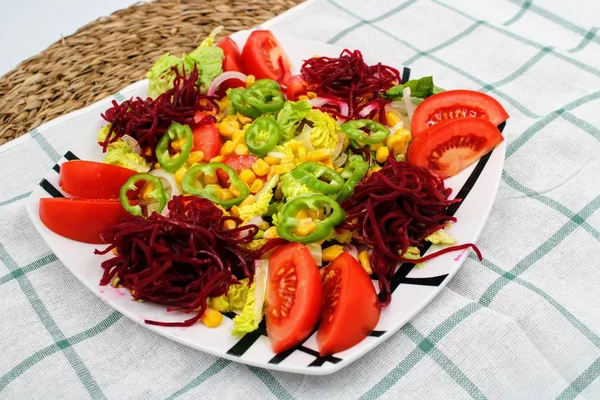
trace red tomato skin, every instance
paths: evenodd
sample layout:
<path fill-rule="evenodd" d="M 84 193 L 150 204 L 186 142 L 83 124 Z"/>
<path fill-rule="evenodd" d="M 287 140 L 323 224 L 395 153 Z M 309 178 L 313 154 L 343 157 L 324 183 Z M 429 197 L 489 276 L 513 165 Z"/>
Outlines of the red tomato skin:
<path fill-rule="evenodd" d="M 98 162 L 74 160 L 65 162 L 60 166 L 59 181 L 59 186 L 67 193 L 75 197 L 91 199 L 115 199 L 119 198 L 121 186 L 132 176 L 137 174 L 137 172 L 123 167 Z"/>
<path fill-rule="evenodd" d="M 284 82 L 291 73 L 290 61 L 285 52 L 273 34 L 267 30 L 255 30 L 250 34 L 242 51 L 241 60 L 248 74 L 254 75 L 256 79 L 262 79 L 266 78 L 282 82 Z M 281 68 L 283 63 L 283 71 Z"/>
<path fill-rule="evenodd" d="M 269 285 L 267 293 L 267 307 L 265 315 L 268 335 L 272 350 L 277 353 L 290 349 L 298 345 L 311 335 L 319 320 L 323 296 L 319 270 L 306 246 L 296 243 L 290 243 L 276 249 L 269 258 L 270 263 L 269 270 Z M 280 301 L 276 284 L 281 277 L 276 274 L 283 268 L 288 267 L 292 262 L 296 269 L 296 284 L 293 303 L 286 317 L 281 318 L 274 316 L 274 309 L 277 309 Z"/>
<path fill-rule="evenodd" d="M 450 111 L 458 108 L 469 113 L 466 117 L 462 116 L 458 118 L 472 118 L 471 113 L 476 118 L 482 118 L 488 120 L 493 124 L 497 126 L 509 118 L 509 115 L 498 101 L 484 93 L 468 90 L 448 90 L 434 95 L 424 100 L 416 109 L 414 113 L 411 125 L 411 132 L 413 137 L 417 137 L 429 128 L 436 125 L 430 125 L 435 122 L 433 115 L 437 113 L 451 115 Z"/>
<path fill-rule="evenodd" d="M 54 232 L 60 235 L 76 241 L 95 244 L 101 244 L 105 243 L 101 238 L 101 233 L 107 228 L 117 223 L 129 213 L 122 206 L 120 200 L 104 200 L 82 199 L 56 198 L 41 198 L 39 208 L 39 215 L 44 225 Z"/>
<path fill-rule="evenodd" d="M 219 154 L 222 146 L 221 138 L 216 127 L 216 124 L 212 121 L 202 121 L 206 114 L 199 112 L 195 114 L 194 118 L 196 125 L 192 127 L 192 132 L 194 139 L 194 145 L 191 151 L 203 151 L 203 161 L 208 162 Z"/>
<path fill-rule="evenodd" d="M 217 42 L 216 46 L 224 50 L 224 58 L 222 66 L 224 72 L 233 71 L 245 73 L 245 69 L 241 62 L 239 49 L 236 43 L 229 37 L 225 37 Z M 221 84 L 218 90 L 219 96 L 224 96 L 228 89 L 240 87 L 245 87 L 245 82 L 238 79 L 231 79 Z"/>
<path fill-rule="evenodd" d="M 231 167 L 239 174 L 242 170 L 247 169 L 251 169 L 253 163 L 259 159 L 255 156 L 251 155 L 240 155 L 238 156 L 230 156 L 224 159 L 223 163 Z M 222 185 L 226 185 L 228 181 L 228 176 L 223 170 L 219 169 L 216 171 L 219 181 Z M 266 180 L 266 177 L 257 177 L 257 179 Z"/>
<path fill-rule="evenodd" d="M 308 85 L 301 75 L 292 75 L 284 84 L 286 87 L 286 98 L 289 100 L 297 100 L 299 95 L 305 94 L 308 89 Z"/>
<path fill-rule="evenodd" d="M 373 283 L 358 261 L 347 252 L 344 252 L 325 268 L 323 273 L 324 289 L 324 303 L 319 328 L 316 337 L 320 355 L 324 356 L 343 351 L 354 346 L 370 334 L 376 327 L 380 317 L 380 307 Z M 331 296 L 334 292 L 335 286 L 339 288 L 338 296 L 336 301 L 337 307 L 333 309 Z M 337 279 L 337 285 L 332 281 L 328 284 L 327 279 Z"/>

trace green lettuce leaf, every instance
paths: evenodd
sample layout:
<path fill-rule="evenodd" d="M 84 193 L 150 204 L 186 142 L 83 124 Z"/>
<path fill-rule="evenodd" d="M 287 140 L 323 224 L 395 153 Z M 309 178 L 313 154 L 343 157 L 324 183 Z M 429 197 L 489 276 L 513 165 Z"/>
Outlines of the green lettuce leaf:
<path fill-rule="evenodd" d="M 240 284 L 230 285 L 229 289 L 227 294 L 218 297 L 208 298 L 208 307 L 216 310 L 222 312 L 241 311 L 244 307 L 248 294 L 250 286 L 248 286 L 248 278 L 240 280 Z"/>
<path fill-rule="evenodd" d="M 186 67 L 186 73 L 192 72 L 194 64 L 197 66 L 199 73 L 198 83 L 200 87 L 201 92 L 205 93 L 208 89 L 213 80 L 223 72 L 222 65 L 224 57 L 224 53 L 222 49 L 218 47 L 204 47 L 200 46 L 189 54 L 183 56 L 183 63 Z"/>
<path fill-rule="evenodd" d="M 333 151 L 336 147 L 338 142 L 338 134 L 339 126 L 336 121 L 327 113 L 315 109 L 308 112 L 305 119 L 311 123 L 312 127 L 310 133 L 310 141 L 315 150 L 324 149 L 329 149 Z"/>
<path fill-rule="evenodd" d="M 279 175 L 275 175 L 267 182 L 264 185 L 256 196 L 256 201 L 252 204 L 239 207 L 239 217 L 246 222 L 255 217 L 256 216 L 262 216 L 266 214 L 269 208 L 269 205 L 273 196 L 273 191 L 279 180 Z"/>
<path fill-rule="evenodd" d="M 434 94 L 444 91 L 444 89 L 437 87 L 433 84 L 433 76 L 429 76 L 414 80 L 410 80 L 403 84 L 392 87 L 385 92 L 384 97 L 395 100 L 402 99 L 404 89 L 408 87 L 411 91 L 411 97 L 416 98 L 425 99 Z"/>
<path fill-rule="evenodd" d="M 312 108 L 312 104 L 306 100 L 294 102 L 292 101 L 286 101 L 283 107 L 279 112 L 276 119 L 280 128 L 281 142 L 287 141 L 293 138 L 298 127 L 301 122 Z"/>
<path fill-rule="evenodd" d="M 249 286 L 245 303 L 244 303 L 242 311 L 233 319 L 234 325 L 232 332 L 233 335 L 241 335 L 245 333 L 251 332 L 257 329 L 260 322 L 260 320 L 256 321 L 254 317 L 255 295 L 255 282 Z"/>
<path fill-rule="evenodd" d="M 315 192 L 307 186 L 297 180 L 293 177 L 291 173 L 287 173 L 281 177 L 281 190 L 283 195 L 288 201 L 298 196 L 305 194 L 312 194 Z"/>
<path fill-rule="evenodd" d="M 180 70 L 182 62 L 180 58 L 167 53 L 160 57 L 153 66 L 147 73 L 146 76 L 149 80 L 148 93 L 148 97 L 155 98 L 172 88 L 175 77 L 175 73 L 173 72 L 172 67 L 176 67 Z"/>
<path fill-rule="evenodd" d="M 456 239 L 445 231 L 441 229 L 437 231 L 426 237 L 425 239 L 433 244 L 437 244 L 452 245 L 456 243 Z"/>
<path fill-rule="evenodd" d="M 110 145 L 112 146 L 118 146 L 108 150 L 107 154 L 104 160 L 104 163 L 119 166 L 133 170 L 140 173 L 148 172 L 150 168 L 150 164 L 141 156 L 133 152 L 129 146 L 123 141 L 120 140 Z"/>

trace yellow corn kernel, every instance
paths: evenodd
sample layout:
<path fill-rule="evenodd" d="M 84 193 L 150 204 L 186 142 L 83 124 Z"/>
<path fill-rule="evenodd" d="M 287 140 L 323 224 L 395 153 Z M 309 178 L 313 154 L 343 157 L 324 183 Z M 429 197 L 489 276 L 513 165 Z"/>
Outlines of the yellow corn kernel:
<path fill-rule="evenodd" d="M 330 262 L 332 261 L 340 255 L 343 251 L 343 247 L 340 245 L 333 245 L 323 249 L 322 254 L 322 260 L 325 262 Z"/>
<path fill-rule="evenodd" d="M 229 140 L 225 142 L 221 149 L 221 155 L 226 156 L 228 156 L 232 154 L 233 153 L 236 146 L 232 141 Z"/>
<path fill-rule="evenodd" d="M 335 167 L 333 165 L 331 158 L 324 159 L 326 160 L 321 161 L 325 166 L 331 169 L 334 169 Z"/>
<path fill-rule="evenodd" d="M 262 159 L 258 159 L 257 161 L 253 163 L 251 167 L 256 176 L 263 176 L 267 175 L 270 170 L 270 165 Z"/>
<path fill-rule="evenodd" d="M 273 157 L 268 156 L 264 157 L 264 162 L 265 162 L 269 165 L 275 165 L 280 164 L 281 160 L 281 159 L 274 157 Z"/>
<path fill-rule="evenodd" d="M 392 111 L 388 111 L 386 114 L 386 119 L 388 126 L 393 127 L 402 122 L 402 121 L 400 117 L 396 112 Z"/>
<path fill-rule="evenodd" d="M 306 149 L 305 147 L 301 147 L 297 149 L 298 159 L 300 162 L 304 162 L 307 161 L 307 154 Z"/>
<path fill-rule="evenodd" d="M 250 169 L 243 169 L 239 174 L 239 178 L 244 182 L 250 185 L 255 181 L 256 177 L 255 173 Z"/>
<path fill-rule="evenodd" d="M 331 157 L 332 151 L 329 149 L 321 149 L 311 152 L 307 155 L 307 160 L 310 161 L 322 161 L 326 159 Z"/>
<path fill-rule="evenodd" d="M 314 92 L 309 91 L 308 93 L 307 91 L 307 95 L 309 99 L 313 99 L 317 97 L 317 94 Z"/>
<path fill-rule="evenodd" d="M 183 178 L 183 177 L 187 171 L 188 170 L 184 167 L 181 167 L 176 171 L 174 175 L 175 179 L 180 186 Z"/>
<path fill-rule="evenodd" d="M 154 168 L 157 169 L 161 168 L 161 164 L 158 162 L 157 162 L 154 164 Z"/>
<path fill-rule="evenodd" d="M 113 248 L 112 251 L 113 254 L 118 255 L 118 252 L 117 248 Z"/>
<path fill-rule="evenodd" d="M 298 96 L 298 101 L 309 100 L 309 97 L 306 95 L 302 95 Z"/>
<path fill-rule="evenodd" d="M 218 177 L 216 173 L 213 175 L 204 175 L 204 182 L 206 185 L 211 184 L 218 184 Z"/>
<path fill-rule="evenodd" d="M 255 82 L 255 80 L 256 80 L 254 75 L 248 75 L 245 83 L 247 88 L 251 87 Z"/>
<path fill-rule="evenodd" d="M 375 151 L 377 151 L 381 146 L 382 148 L 382 143 L 376 143 L 378 144 L 374 144 L 370 145 L 370 150 Z"/>
<path fill-rule="evenodd" d="M 367 173 L 367 177 L 371 177 L 372 174 L 382 169 L 380 168 L 382 167 L 376 166 L 372 167 Z"/>
<path fill-rule="evenodd" d="M 240 216 L 239 207 L 237 206 L 233 206 L 230 210 L 230 214 L 233 216 L 238 217 Z"/>
<path fill-rule="evenodd" d="M 294 151 L 298 150 L 301 147 L 303 147 L 303 143 L 299 141 L 295 140 L 291 140 L 288 144 L 289 148 L 293 150 Z"/>
<path fill-rule="evenodd" d="M 153 190 L 154 192 L 155 187 L 153 183 L 147 182 L 144 186 L 142 190 L 142 199 L 147 200 L 150 198 L 150 195 Z"/>
<path fill-rule="evenodd" d="M 219 109 L 222 113 L 229 105 L 229 98 L 226 96 L 219 101 L 220 100 L 215 100 L 215 101 L 219 107 Z"/>
<path fill-rule="evenodd" d="M 231 219 L 228 219 L 223 222 L 223 228 L 227 230 L 229 230 L 237 228 L 237 222 Z"/>
<path fill-rule="evenodd" d="M 218 311 L 211 308 L 207 307 L 204 312 L 200 319 L 202 323 L 208 327 L 213 328 L 217 327 L 221 324 L 223 319 L 223 315 Z"/>
<path fill-rule="evenodd" d="M 387 159 L 390 153 L 389 148 L 385 146 L 383 146 L 376 150 L 376 159 L 378 163 L 384 163 Z"/>
<path fill-rule="evenodd" d="M 215 193 L 217 198 L 220 200 L 228 200 L 232 199 L 236 197 L 232 191 L 232 190 L 220 188 L 221 187 L 216 187 Z"/>
<path fill-rule="evenodd" d="M 281 183 L 280 181 L 277 185 L 274 195 L 274 198 L 277 200 L 281 200 L 283 197 L 283 195 L 281 187 Z"/>
<path fill-rule="evenodd" d="M 240 190 L 237 186 L 231 185 L 229 189 L 229 190 L 235 197 L 239 197 L 241 194 Z M 241 183 L 242 185 L 246 185 L 247 186 L 245 183 Z"/>
<path fill-rule="evenodd" d="M 180 139 L 179 139 L 171 141 L 170 146 L 176 151 L 180 151 L 182 147 L 186 142 L 186 138 L 182 138 Z"/>
<path fill-rule="evenodd" d="M 306 209 L 300 209 L 302 210 L 298 211 L 295 217 L 297 218 L 295 219 L 304 219 L 309 218 L 308 210 Z"/>
<path fill-rule="evenodd" d="M 372 270 L 370 265 L 369 254 L 367 250 L 363 250 L 365 251 L 360 252 L 358 257 L 361 265 L 365 271 L 368 275 L 372 275 Z"/>
<path fill-rule="evenodd" d="M 312 209 L 308 211 L 308 217 L 313 219 L 314 220 L 321 220 L 325 218 L 324 212 L 322 209 L 314 210 L 312 210 Z"/>
<path fill-rule="evenodd" d="M 204 153 L 201 151 L 193 151 L 195 152 L 191 152 L 186 161 L 187 165 L 192 165 L 198 163 L 202 161 L 204 157 Z"/>
<path fill-rule="evenodd" d="M 146 146 L 143 151 L 143 154 L 146 156 L 150 157 L 152 154 L 152 148 L 148 146 Z"/>
<path fill-rule="evenodd" d="M 219 133 L 223 136 L 230 138 L 231 138 L 234 133 L 236 129 L 239 129 L 239 122 L 236 120 L 234 120 L 226 118 L 221 122 L 217 124 L 217 129 Z"/>
<path fill-rule="evenodd" d="M 286 156 L 282 158 L 280 163 L 283 164 L 293 163 L 294 161 L 294 157 L 292 156 Z"/>
<path fill-rule="evenodd" d="M 404 136 L 398 135 L 392 135 L 388 137 L 387 142 L 387 146 L 392 149 L 397 153 L 402 152 L 405 148 L 408 141 L 407 140 Z"/>
<path fill-rule="evenodd" d="M 252 119 L 243 115 L 239 113 L 236 113 L 237 117 L 240 123 L 245 124 L 243 125 L 252 123 Z"/>
<path fill-rule="evenodd" d="M 245 143 L 241 143 L 237 145 L 236 144 L 234 151 L 235 154 L 240 155 L 247 155 L 249 154 L 249 150 L 247 145 Z"/>
<path fill-rule="evenodd" d="M 339 168 L 335 168 L 335 170 L 337 173 L 341 173 L 344 169 L 343 167 L 337 167 Z"/>
<path fill-rule="evenodd" d="M 394 133 L 394 135 L 402 137 L 407 141 L 411 139 L 412 137 L 412 135 L 409 129 L 403 128 L 399 128 L 401 129 L 397 129 Z"/>
<path fill-rule="evenodd" d="M 250 192 L 254 194 L 258 193 L 262 188 L 264 184 L 264 182 L 260 179 L 255 179 L 250 186 Z"/>
<path fill-rule="evenodd" d="M 316 223 L 310 218 L 306 218 L 304 219 L 298 220 L 298 224 L 297 225 L 294 229 L 294 234 L 298 235 L 299 236 L 306 236 L 313 232 L 317 227 Z"/>
<path fill-rule="evenodd" d="M 245 144 L 245 131 L 241 129 L 235 129 L 233 133 L 232 140 L 236 145 L 241 144 Z"/>
<path fill-rule="evenodd" d="M 252 194 L 251 194 L 239 204 L 239 207 L 241 207 L 254 204 L 256 201 L 256 197 Z"/>
<path fill-rule="evenodd" d="M 274 239 L 279 237 L 279 236 L 277 232 L 277 227 L 270 227 L 264 232 L 264 236 L 262 236 L 266 239 Z"/>
<path fill-rule="evenodd" d="M 211 160 L 210 158 L 210 162 L 222 162 L 224 159 L 224 157 L 220 155 L 215 157 L 214 156 Z"/>
<path fill-rule="evenodd" d="M 264 231 L 270 228 L 269 222 L 263 221 L 258 225 L 259 229 L 260 229 Z"/>
<path fill-rule="evenodd" d="M 292 163 L 288 163 L 286 164 L 276 165 L 271 167 L 271 170 L 275 173 L 273 174 L 282 175 L 291 172 L 296 166 L 296 164 Z"/>

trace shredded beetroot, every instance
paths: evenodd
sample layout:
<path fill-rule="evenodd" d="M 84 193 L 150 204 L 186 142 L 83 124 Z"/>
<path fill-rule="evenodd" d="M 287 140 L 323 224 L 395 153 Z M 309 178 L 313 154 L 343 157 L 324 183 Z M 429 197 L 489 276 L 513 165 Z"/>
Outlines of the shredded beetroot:
<path fill-rule="evenodd" d="M 114 99 L 111 108 L 101 115 L 103 119 L 112 124 L 109 133 L 104 141 L 99 144 L 103 147 L 103 151 L 107 150 L 108 144 L 117 140 L 126 134 L 136 139 L 141 146 L 149 146 L 153 151 L 161 136 L 168 128 L 173 121 L 186 125 L 191 125 L 195 124 L 194 115 L 199 111 L 218 111 L 219 109 L 213 98 L 202 94 L 197 84 L 198 74 L 196 65 L 188 77 L 183 69 L 182 74 L 174 66 L 175 78 L 173 84 L 173 88 L 162 94 L 155 99 L 148 98 L 144 100 L 139 97 L 126 100 L 119 105 Z"/>
<path fill-rule="evenodd" d="M 322 57 L 306 59 L 301 68 L 302 76 L 319 96 L 332 96 L 347 103 L 349 107 L 349 119 L 357 118 L 360 105 L 369 99 L 365 96 L 376 95 L 401 82 L 398 70 L 380 63 L 370 66 L 366 64 L 360 51 L 356 50 L 352 51 L 345 49 L 338 58 Z"/>
<path fill-rule="evenodd" d="M 223 212 L 208 200 L 192 196 L 176 196 L 168 203 L 169 213 L 167 218 L 155 212 L 148 218 L 130 216 L 118 224 L 107 229 L 101 236 L 110 245 L 103 251 L 96 250 L 95 254 L 106 254 L 116 248 L 117 255 L 101 263 L 104 273 L 99 285 L 106 285 L 119 277 L 119 283 L 129 290 L 135 299 L 148 301 L 169 306 L 169 310 L 181 309 L 188 313 L 197 312 L 196 316 L 181 322 L 164 322 L 145 320 L 149 324 L 167 326 L 189 326 L 197 322 L 206 309 L 207 298 L 225 294 L 231 284 L 245 277 L 252 280 L 254 273 L 254 261 L 284 241 L 280 239 L 271 240 L 258 251 L 249 250 L 241 246 L 252 241 L 258 231 L 257 225 L 247 225 L 233 229 L 225 229 L 224 224 L 226 220 L 242 221 L 235 217 L 224 217 Z"/>
<path fill-rule="evenodd" d="M 459 199 L 449 200 L 451 189 L 445 187 L 443 180 L 423 168 L 399 161 L 392 156 L 386 162 L 384 167 L 356 186 L 352 195 L 341 203 L 347 215 L 341 227 L 357 233 L 367 245 L 374 247 L 370 261 L 373 271 L 378 277 L 380 289 L 380 300 L 385 307 L 391 301 L 391 289 L 390 284 L 396 265 L 400 262 L 417 263 L 425 261 L 445 253 L 470 247 L 476 248 L 477 256 L 481 256 L 474 244 L 466 244 L 449 247 L 416 260 L 403 257 L 409 246 L 423 247 L 425 237 L 445 227 L 446 223 L 457 219 L 447 215 L 447 209 L 452 203 L 459 202 Z"/>

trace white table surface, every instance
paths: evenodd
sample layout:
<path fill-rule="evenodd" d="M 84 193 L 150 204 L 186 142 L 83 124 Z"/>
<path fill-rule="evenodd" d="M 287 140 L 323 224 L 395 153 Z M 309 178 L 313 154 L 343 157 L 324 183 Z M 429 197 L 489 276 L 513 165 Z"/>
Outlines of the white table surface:
<path fill-rule="evenodd" d="M 2 0 L 2 11 L 0 15 L 0 77 L 24 60 L 42 51 L 63 36 L 67 36 L 73 33 L 79 28 L 96 19 L 108 15 L 117 10 L 125 8 L 140 0 L 55 0 Z"/>

